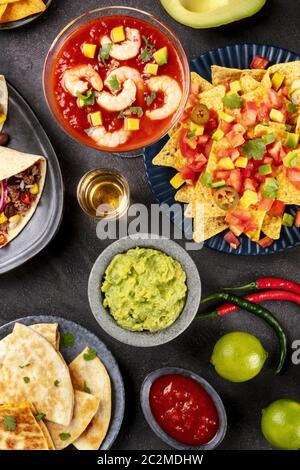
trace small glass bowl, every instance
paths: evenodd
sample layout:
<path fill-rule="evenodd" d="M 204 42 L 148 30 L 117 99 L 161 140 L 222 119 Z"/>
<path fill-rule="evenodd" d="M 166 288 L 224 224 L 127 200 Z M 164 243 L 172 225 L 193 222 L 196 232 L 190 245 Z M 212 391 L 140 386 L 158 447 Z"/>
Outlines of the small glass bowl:
<path fill-rule="evenodd" d="M 172 30 L 160 20 L 156 18 L 151 14 L 135 8 L 118 6 L 110 6 L 96 9 L 83 14 L 65 26 L 55 39 L 50 48 L 45 61 L 43 75 L 43 84 L 45 99 L 52 114 L 63 130 L 74 139 L 79 142 L 90 147 L 108 152 L 108 148 L 102 148 L 90 139 L 88 137 L 80 136 L 66 124 L 57 105 L 51 83 L 51 79 L 54 61 L 58 53 L 65 42 L 80 26 L 102 17 L 113 16 L 128 16 L 142 20 L 152 25 L 160 30 L 171 40 L 179 56 L 183 72 L 183 90 L 182 99 L 179 108 L 170 121 L 168 128 L 164 127 L 160 135 L 156 135 L 154 139 L 147 141 L 146 145 L 149 146 L 163 137 L 176 125 L 183 113 L 189 96 L 190 88 L 190 70 L 188 61 L 182 45 L 180 41 Z M 121 156 L 137 156 L 143 154 L 143 149 L 133 141 L 131 147 L 126 147 L 126 150 L 110 149 L 111 152 Z"/>
<path fill-rule="evenodd" d="M 146 420 L 152 430 L 160 439 L 173 448 L 180 450 L 211 450 L 217 447 L 223 441 L 227 428 L 227 415 L 222 400 L 214 388 L 203 378 L 191 371 L 182 368 L 170 367 L 165 367 L 155 370 L 147 375 L 142 384 L 140 394 L 141 407 Z M 204 445 L 196 446 L 187 445 L 176 440 L 169 436 L 159 425 L 153 415 L 150 404 L 149 395 L 152 384 L 160 377 L 169 374 L 182 375 L 191 378 L 200 384 L 212 398 L 218 412 L 219 420 L 219 428 L 216 434 L 212 440 Z"/>

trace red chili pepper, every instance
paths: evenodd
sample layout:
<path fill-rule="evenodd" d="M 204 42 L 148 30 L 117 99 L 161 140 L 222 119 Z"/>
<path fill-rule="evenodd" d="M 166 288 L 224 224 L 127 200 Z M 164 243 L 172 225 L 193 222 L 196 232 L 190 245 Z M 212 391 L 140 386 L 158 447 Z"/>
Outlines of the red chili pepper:
<path fill-rule="evenodd" d="M 291 292 L 280 290 L 273 290 L 269 291 L 265 291 L 252 293 L 244 297 L 247 300 L 251 302 L 256 303 L 267 301 L 275 300 L 284 301 L 288 301 L 293 302 L 300 305 L 300 295 Z M 223 316 L 229 313 L 239 310 L 239 308 L 232 304 L 224 304 L 218 307 L 214 312 L 215 316 Z"/>
<path fill-rule="evenodd" d="M 27 205 L 30 205 L 31 203 L 31 198 L 28 192 L 25 192 L 21 194 L 21 202 Z"/>
<path fill-rule="evenodd" d="M 300 295 L 300 284 L 283 278 L 271 277 L 266 277 L 264 278 L 260 278 L 248 284 L 239 287 L 233 288 L 225 288 L 222 290 L 229 291 L 252 290 L 256 289 L 260 290 L 267 289 L 280 289 L 286 291 L 292 292 Z"/>

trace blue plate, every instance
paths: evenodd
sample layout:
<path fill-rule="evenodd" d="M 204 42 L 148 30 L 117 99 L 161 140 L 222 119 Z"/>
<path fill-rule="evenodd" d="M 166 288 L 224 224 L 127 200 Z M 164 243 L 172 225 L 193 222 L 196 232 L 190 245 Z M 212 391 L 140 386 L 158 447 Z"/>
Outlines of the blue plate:
<path fill-rule="evenodd" d="M 213 64 L 226 67 L 243 69 L 248 68 L 252 58 L 256 55 L 260 55 L 268 59 L 274 64 L 299 60 L 300 56 L 287 50 L 272 46 L 253 44 L 237 44 L 211 50 L 195 59 L 191 63 L 191 69 L 209 81 L 211 80 L 211 75 L 210 68 Z M 282 251 L 300 244 L 300 230 L 295 227 L 288 228 L 283 226 L 281 234 L 281 238 L 273 243 L 269 248 L 263 249 L 256 243 L 251 242 L 245 235 L 240 237 L 241 244 L 237 250 L 233 250 L 223 239 L 224 233 L 215 236 L 206 241 L 204 245 L 209 248 L 226 253 L 241 255 L 256 255 L 269 254 Z M 170 206 L 176 202 L 174 198 L 176 191 L 170 184 L 169 181 L 176 172 L 170 168 L 154 166 L 152 163 L 153 158 L 158 154 L 169 138 L 164 136 L 160 141 L 145 149 L 144 158 L 147 176 L 152 189 L 158 202 Z M 182 210 L 179 209 L 173 213 L 166 211 L 174 224 L 185 232 L 186 236 L 190 238 L 192 234 L 192 223 L 191 219 L 184 219 L 182 215 Z M 290 211 L 294 216 L 296 208 L 292 206 Z"/>

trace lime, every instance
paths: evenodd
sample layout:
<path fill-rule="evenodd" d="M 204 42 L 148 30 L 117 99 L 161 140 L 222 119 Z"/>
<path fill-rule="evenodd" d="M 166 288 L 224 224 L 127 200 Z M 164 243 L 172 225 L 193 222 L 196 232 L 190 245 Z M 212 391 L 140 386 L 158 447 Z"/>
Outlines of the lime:
<path fill-rule="evenodd" d="M 300 449 L 300 403 L 296 401 L 287 399 L 281 399 L 270 404 L 267 408 L 262 411 L 262 417 L 261 424 L 263 435 L 273 447 L 284 450 L 296 450 Z"/>
<path fill-rule="evenodd" d="M 244 332 L 232 332 L 225 335 L 219 339 L 214 348 L 211 361 L 217 373 L 222 377 L 233 382 L 242 382 L 247 381 L 255 377 L 261 370 L 266 360 L 268 355 L 261 343 L 255 336 Z"/>

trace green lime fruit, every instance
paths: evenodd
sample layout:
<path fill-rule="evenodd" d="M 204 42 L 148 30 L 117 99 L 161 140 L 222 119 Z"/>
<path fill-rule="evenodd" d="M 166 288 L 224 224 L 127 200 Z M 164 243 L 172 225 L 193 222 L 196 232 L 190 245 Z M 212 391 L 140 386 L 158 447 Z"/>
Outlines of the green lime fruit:
<path fill-rule="evenodd" d="M 300 450 L 300 403 L 296 401 L 287 399 L 280 399 L 270 404 L 267 408 L 262 411 L 262 415 L 261 426 L 263 434 L 267 441 L 274 447 L 283 450 Z"/>
<path fill-rule="evenodd" d="M 198 0 L 161 0 L 161 3 L 168 13 L 177 21 L 182 24 L 195 28 L 206 28 L 215 27 L 233 22 L 253 15 L 259 11 L 265 4 L 266 0 Z"/>
<path fill-rule="evenodd" d="M 232 332 L 225 335 L 219 339 L 214 348 L 213 353 L 211 358 L 211 362 L 215 368 L 216 372 L 222 377 L 232 382 L 244 382 L 256 377 L 263 367 L 268 355 L 261 343 L 255 336 L 244 332 Z"/>

